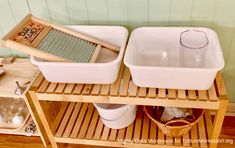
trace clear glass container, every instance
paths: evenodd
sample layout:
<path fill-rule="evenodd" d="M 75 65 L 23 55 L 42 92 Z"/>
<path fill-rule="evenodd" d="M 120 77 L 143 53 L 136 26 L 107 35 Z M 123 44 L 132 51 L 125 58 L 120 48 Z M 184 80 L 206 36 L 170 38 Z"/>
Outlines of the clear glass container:
<path fill-rule="evenodd" d="M 208 37 L 204 31 L 202 31 L 194 29 L 189 29 L 182 32 L 181 31 L 180 38 L 180 60 L 181 66 L 186 67 L 203 67 L 205 63 L 205 53 L 208 47 L 209 43 Z"/>

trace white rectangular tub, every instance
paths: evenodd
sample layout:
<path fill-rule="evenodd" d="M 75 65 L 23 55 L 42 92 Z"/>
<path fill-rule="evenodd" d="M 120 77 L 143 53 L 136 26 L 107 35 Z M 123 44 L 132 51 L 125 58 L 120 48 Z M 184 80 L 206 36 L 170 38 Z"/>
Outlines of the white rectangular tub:
<path fill-rule="evenodd" d="M 131 35 L 127 48 L 124 60 L 125 65 L 130 68 L 131 73 L 133 81 L 137 86 L 144 87 L 164 88 L 179 89 L 183 89 L 204 90 L 209 88 L 212 84 L 216 75 L 217 71 L 221 70 L 224 66 L 224 61 L 218 38 L 214 31 L 206 28 L 196 28 L 174 27 L 142 27 L 134 30 Z M 201 50 L 199 63 L 198 65 L 194 65 L 195 62 L 194 51 L 190 50 L 186 50 L 182 49 L 180 42 L 180 37 L 181 33 L 188 29 L 194 29 L 199 30 L 206 33 L 208 40 L 208 45 L 205 49 Z"/>
<path fill-rule="evenodd" d="M 31 57 L 31 62 L 39 67 L 39 68 L 46 79 L 51 82 L 72 83 L 98 84 L 111 84 L 116 80 L 121 62 L 123 57 L 127 39 L 128 35 L 128 32 L 126 28 L 119 26 L 68 26 L 70 29 L 81 32 L 105 41 L 117 46 L 121 47 L 118 54 L 113 51 L 102 48 L 100 53 L 95 63 L 74 63 L 54 62 L 50 62 L 39 59 L 40 58 Z"/>

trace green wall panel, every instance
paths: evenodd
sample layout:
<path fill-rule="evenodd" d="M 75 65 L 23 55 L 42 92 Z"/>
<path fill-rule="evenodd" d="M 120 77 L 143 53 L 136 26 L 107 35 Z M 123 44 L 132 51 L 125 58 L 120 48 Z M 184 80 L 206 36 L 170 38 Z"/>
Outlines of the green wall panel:
<path fill-rule="evenodd" d="M 16 24 L 14 16 L 13 16 L 11 8 L 10 8 L 8 0 L 0 0 L 0 7 L 1 5 L 0 12 L 1 10 L 0 16 L 0 20 L 1 24 L 0 25 L 3 30 L 2 30 L 4 34 L 6 33 Z"/>
<path fill-rule="evenodd" d="M 47 0 L 47 4 L 49 12 L 49 13 L 51 17 L 52 22 L 60 24 L 70 24 L 69 15 L 68 17 L 67 9 L 68 11 L 66 0 Z"/>
<path fill-rule="evenodd" d="M 31 13 L 38 17 L 45 19 L 48 21 L 51 21 L 51 19 L 48 7 L 46 0 L 27 0 L 28 4 L 30 7 L 30 9 Z"/>
<path fill-rule="evenodd" d="M 88 17 L 89 24 L 94 24 L 99 25 L 99 24 L 103 25 L 104 24 L 108 24 L 108 18 L 107 5 L 106 0 L 86 0 L 87 5 Z"/>
<path fill-rule="evenodd" d="M 235 13 L 234 8 L 235 4 L 235 0 L 225 0 L 227 1 L 221 0 L 217 0 L 215 5 L 214 18 L 214 28 L 215 30 L 218 34 L 221 44 L 222 50 L 223 48 L 223 53 L 226 60 L 228 57 L 228 52 L 230 48 L 232 41 L 235 29 Z"/>
<path fill-rule="evenodd" d="M 12 14 L 14 17 L 15 23 L 17 23 L 23 19 L 26 15 L 30 13 L 28 5 L 26 0 L 8 0 L 9 4 L 9 6 L 11 9 Z M 16 51 L 18 50 L 12 50 L 12 53 L 15 55 L 17 55 L 21 57 L 25 57 L 28 55 L 22 52 Z M 14 23 L 13 25 L 15 25 Z"/>
<path fill-rule="evenodd" d="M 0 55 L 1 57 L 5 56 L 9 56 L 12 55 L 12 51 L 10 49 L 4 48 L 0 46 Z M 0 38 L 2 38 L 4 34 L 3 33 L 1 27 L 0 29 Z"/>
<path fill-rule="evenodd" d="M 230 100 L 233 102 L 235 102 L 235 36 L 233 36 L 232 45 L 231 43 L 230 51 L 229 55 L 230 55 L 227 60 L 227 62 L 226 66 L 224 70 L 224 75 L 226 87 L 229 89 L 227 89 L 229 96 Z"/>
<path fill-rule="evenodd" d="M 191 21 L 192 13 L 191 15 L 192 7 L 192 0 L 171 0 L 170 7 L 170 23 L 169 21 L 170 26 L 191 26 Z"/>
<path fill-rule="evenodd" d="M 0 7 L 1 5 L 0 11 L 1 9 L 0 16 L 0 26 L 2 30 L 3 34 L 6 34 L 9 30 L 13 28 L 16 23 L 17 23 L 20 18 L 24 17 L 26 13 L 25 14 L 25 10 L 27 10 L 27 5 L 23 5 L 26 4 L 28 4 L 23 0 L 15 3 L 19 6 L 18 7 L 15 12 L 15 9 L 16 5 L 11 3 L 14 1 L 6 0 L 0 0 Z M 11 52 L 13 55 L 17 55 L 21 57 L 26 57 L 27 55 L 21 52 L 15 50 L 11 50 Z M 18 13 L 16 12 L 19 11 Z M 26 8 L 24 7 L 26 6 Z M 5 48 L 4 50 L 6 50 Z M 22 17 L 21 16 L 22 14 Z"/>
<path fill-rule="evenodd" d="M 128 5 L 128 1 L 118 0 L 107 0 L 107 4 L 108 20 L 108 24 L 113 25 L 120 25 L 120 24 L 125 26 L 128 27 L 128 17 L 127 12 L 128 8 L 127 3 Z"/>
<path fill-rule="evenodd" d="M 169 24 L 168 25 L 170 14 L 171 5 L 170 4 L 171 0 L 150 0 L 149 3 L 149 25 L 152 26 L 168 26 Z"/>
<path fill-rule="evenodd" d="M 26 0 L 8 0 L 10 6 L 12 11 L 12 13 L 14 17 L 16 22 L 18 22 L 25 16 L 29 13 L 30 13 L 28 5 Z"/>
<path fill-rule="evenodd" d="M 149 12 L 148 7 L 149 9 L 148 1 L 144 0 L 128 0 L 128 5 L 127 3 L 128 9 L 128 26 L 132 29 L 137 28 L 135 27 L 146 26 L 148 25 Z"/>
<path fill-rule="evenodd" d="M 87 6 L 86 0 L 67 0 L 68 16 L 71 24 L 87 24 L 89 23 L 88 19 Z"/>
<path fill-rule="evenodd" d="M 235 102 L 235 8 L 234 10 L 235 0 L 0 0 L 0 37 L 7 33 L 23 16 L 30 12 L 34 15 L 55 23 L 63 25 L 66 24 L 79 24 L 102 25 L 122 25 L 126 27 L 131 31 L 137 27 L 146 26 L 199 26 L 212 28 L 217 32 L 225 58 L 226 66 L 223 71 L 228 89 L 229 97 L 232 102 Z M 25 54 L 12 50 L 4 48 L 0 48 L 0 56 L 16 55 L 21 56 L 25 56 Z"/>
<path fill-rule="evenodd" d="M 192 5 L 192 26 L 196 26 L 211 27 L 213 26 L 213 19 L 214 15 L 215 1 L 217 0 L 193 0 Z"/>

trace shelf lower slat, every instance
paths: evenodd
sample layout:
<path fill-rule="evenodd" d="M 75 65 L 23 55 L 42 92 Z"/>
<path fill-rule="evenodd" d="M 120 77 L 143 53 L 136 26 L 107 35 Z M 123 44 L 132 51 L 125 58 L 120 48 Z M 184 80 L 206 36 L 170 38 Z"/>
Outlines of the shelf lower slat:
<path fill-rule="evenodd" d="M 115 130 L 116 129 L 111 129 L 102 124 L 97 112 L 94 108 L 93 104 L 90 103 L 76 103 L 73 108 L 71 113 L 71 110 L 66 111 L 65 114 L 67 113 L 67 116 L 61 119 L 61 123 L 55 133 L 55 138 L 56 142 L 63 143 L 80 144 L 99 145 L 103 146 L 122 147 L 138 147 L 142 146 L 147 147 L 164 147 L 164 143 L 169 147 L 184 147 L 182 146 L 192 147 L 196 145 L 202 147 L 208 147 L 208 143 L 192 143 L 191 138 L 196 141 L 209 137 L 206 131 L 210 131 L 212 127 L 211 123 L 211 119 L 208 114 L 204 115 L 205 117 L 201 118 L 198 124 L 195 125 L 191 131 L 187 134 L 181 137 L 174 138 L 163 135 L 161 131 L 157 127 L 151 120 L 147 118 L 142 108 L 143 107 L 139 107 L 136 120 L 129 126 L 123 129 Z M 78 104 L 82 106 L 78 114 L 76 112 L 77 118 L 80 122 L 75 121 L 67 120 L 68 115 L 72 116 L 74 111 L 77 111 L 75 107 Z M 70 130 L 66 130 L 66 128 L 70 128 Z M 58 137 L 58 132 L 61 134 Z M 65 119 L 66 117 L 66 122 L 64 124 Z M 63 128 L 66 123 L 65 129 Z M 150 130 L 146 130 L 147 127 Z M 63 133 L 66 132 L 66 134 Z"/>

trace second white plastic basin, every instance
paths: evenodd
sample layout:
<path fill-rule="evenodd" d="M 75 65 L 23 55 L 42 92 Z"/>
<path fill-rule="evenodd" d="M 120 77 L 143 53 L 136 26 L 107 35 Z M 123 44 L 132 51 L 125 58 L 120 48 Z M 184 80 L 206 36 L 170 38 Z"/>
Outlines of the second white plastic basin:
<path fill-rule="evenodd" d="M 224 61 L 219 41 L 216 34 L 213 30 L 205 28 L 196 28 L 174 27 L 142 27 L 134 30 L 131 35 L 127 48 L 124 60 L 125 65 L 130 68 L 131 73 L 133 81 L 137 86 L 144 87 L 164 88 L 181 89 L 189 89 L 204 90 L 209 88 L 212 84 L 216 75 L 217 71 L 221 70 L 224 66 Z M 202 31 L 206 33 L 209 43 L 206 49 L 202 49 L 200 55 L 200 64 L 194 65 L 195 61 L 194 52 L 190 52 L 193 50 L 184 50 L 180 44 L 180 34 L 184 31 L 189 29 L 194 29 Z"/>

